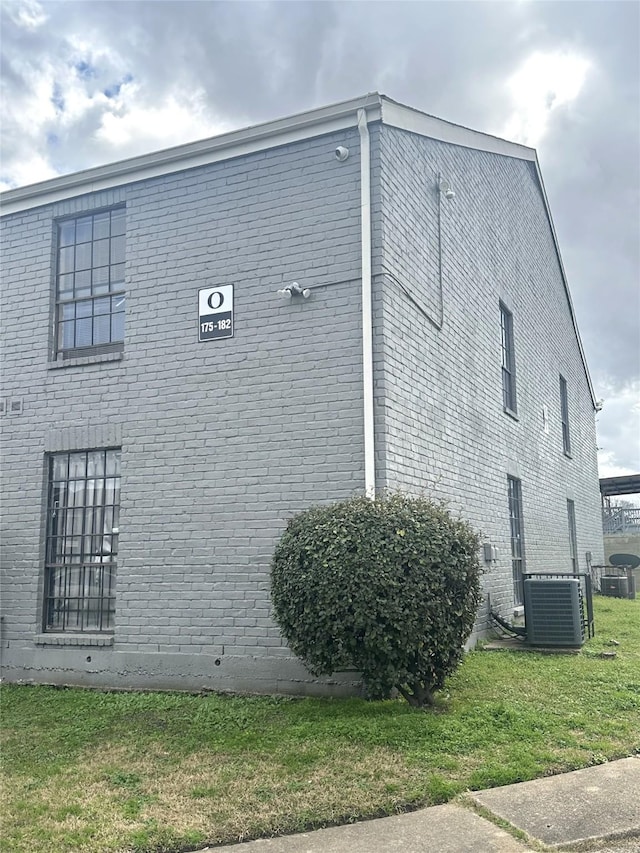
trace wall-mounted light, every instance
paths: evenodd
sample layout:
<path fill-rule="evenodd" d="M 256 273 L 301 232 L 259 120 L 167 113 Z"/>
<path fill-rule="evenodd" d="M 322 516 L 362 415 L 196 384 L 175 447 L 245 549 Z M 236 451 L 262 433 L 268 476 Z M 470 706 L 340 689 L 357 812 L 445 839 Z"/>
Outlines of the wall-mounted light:
<path fill-rule="evenodd" d="M 449 181 L 444 178 L 440 178 L 439 183 L 439 190 L 440 194 L 450 201 L 456 198 L 456 194 L 452 188 Z"/>
<path fill-rule="evenodd" d="M 283 298 L 288 299 L 301 296 L 306 299 L 311 296 L 311 290 L 307 288 L 302 288 L 297 281 L 292 283 L 292 284 L 278 290 L 277 294 Z"/>

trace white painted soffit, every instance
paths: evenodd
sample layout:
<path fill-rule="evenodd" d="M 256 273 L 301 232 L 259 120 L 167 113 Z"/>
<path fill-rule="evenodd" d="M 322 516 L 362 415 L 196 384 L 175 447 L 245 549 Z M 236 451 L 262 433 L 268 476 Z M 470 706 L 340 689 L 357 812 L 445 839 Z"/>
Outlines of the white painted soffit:
<path fill-rule="evenodd" d="M 534 150 L 433 117 L 374 92 L 368 95 L 206 139 L 58 177 L 35 184 L 6 191 L 0 197 L 3 216 L 80 195 L 123 185 L 241 156 L 357 126 L 359 109 L 366 109 L 368 122 L 382 121 L 392 126 L 448 143 L 527 160 L 536 160 Z"/>
<path fill-rule="evenodd" d="M 536 153 L 534 149 L 443 120 L 398 103 L 381 95 L 382 115 L 382 123 L 433 139 L 459 146 L 530 161 L 536 162 Z"/>

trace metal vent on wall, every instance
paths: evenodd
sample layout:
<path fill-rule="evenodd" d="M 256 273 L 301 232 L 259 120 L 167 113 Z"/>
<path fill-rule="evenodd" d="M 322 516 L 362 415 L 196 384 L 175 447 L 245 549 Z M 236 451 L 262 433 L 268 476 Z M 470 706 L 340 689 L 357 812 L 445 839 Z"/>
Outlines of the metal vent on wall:
<path fill-rule="evenodd" d="M 584 643 L 586 624 L 580 578 L 548 577 L 524 579 L 524 598 L 527 641 L 533 645 L 579 647 Z"/>

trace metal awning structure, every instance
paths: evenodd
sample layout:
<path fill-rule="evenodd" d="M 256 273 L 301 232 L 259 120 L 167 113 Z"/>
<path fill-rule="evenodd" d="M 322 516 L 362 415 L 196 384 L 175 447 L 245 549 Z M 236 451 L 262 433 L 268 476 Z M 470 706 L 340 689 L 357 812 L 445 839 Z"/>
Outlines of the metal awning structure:
<path fill-rule="evenodd" d="M 599 479 L 600 489 L 602 497 L 616 496 L 640 493 L 640 474 L 606 478 Z"/>

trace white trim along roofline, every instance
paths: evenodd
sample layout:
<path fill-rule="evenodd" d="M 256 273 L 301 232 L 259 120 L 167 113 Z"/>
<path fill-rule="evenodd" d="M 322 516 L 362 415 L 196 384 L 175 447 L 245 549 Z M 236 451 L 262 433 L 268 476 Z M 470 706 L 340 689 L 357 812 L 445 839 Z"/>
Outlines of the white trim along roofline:
<path fill-rule="evenodd" d="M 3 216 L 58 201 L 81 194 L 107 189 L 228 159 L 349 128 L 358 126 L 358 110 L 365 109 L 369 123 L 380 121 L 389 125 L 448 143 L 532 161 L 537 157 L 532 149 L 451 123 L 395 102 L 383 95 L 372 93 L 365 96 L 213 137 L 65 175 L 4 192 L 0 197 Z"/>
<path fill-rule="evenodd" d="M 367 95 L 202 140 L 123 160 L 6 191 L 0 195 L 1 215 L 5 216 L 96 191 L 108 189 L 225 160 L 350 128 L 357 128 L 359 111 L 366 110 L 367 124 L 379 121 L 399 129 L 451 144 L 528 161 L 534 164 L 553 238 L 574 328 L 594 406 L 596 400 L 581 341 L 554 225 L 535 150 L 531 148 L 463 127 L 396 102 L 384 95 L 374 92 Z"/>

